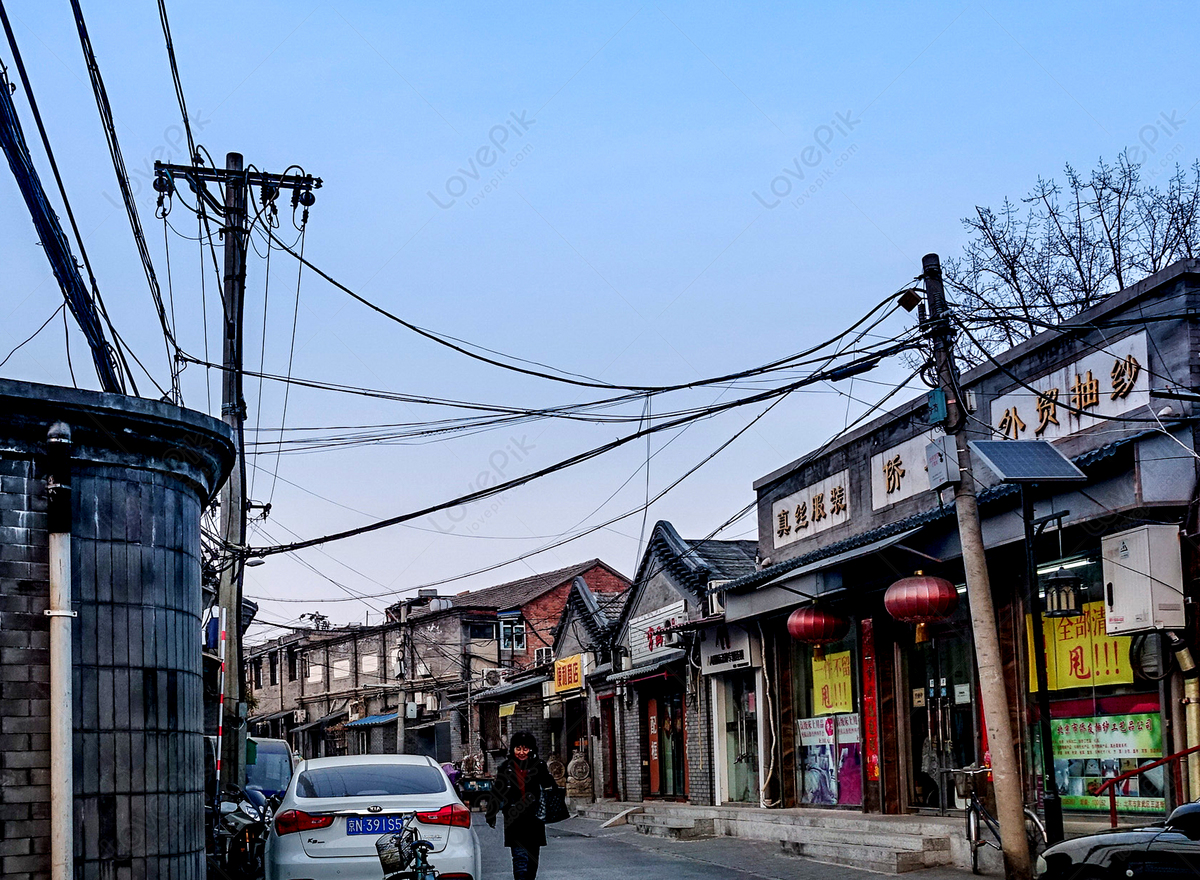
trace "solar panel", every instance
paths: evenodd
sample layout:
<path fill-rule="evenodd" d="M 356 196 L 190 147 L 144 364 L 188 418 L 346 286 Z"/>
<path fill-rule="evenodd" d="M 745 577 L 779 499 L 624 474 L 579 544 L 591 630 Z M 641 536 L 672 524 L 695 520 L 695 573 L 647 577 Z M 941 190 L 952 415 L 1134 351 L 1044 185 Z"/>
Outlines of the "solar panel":
<path fill-rule="evenodd" d="M 1017 483 L 1036 483 L 1087 480 L 1083 472 L 1057 450 L 1050 442 L 1038 440 L 985 440 L 981 441 L 969 441 L 969 446 L 1004 482 Z"/>

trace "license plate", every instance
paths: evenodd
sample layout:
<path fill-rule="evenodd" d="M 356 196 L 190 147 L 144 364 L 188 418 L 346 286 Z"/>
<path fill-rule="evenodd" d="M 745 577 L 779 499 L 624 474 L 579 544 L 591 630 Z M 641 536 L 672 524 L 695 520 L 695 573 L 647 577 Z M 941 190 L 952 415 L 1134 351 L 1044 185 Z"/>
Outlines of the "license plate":
<path fill-rule="evenodd" d="M 348 817 L 346 834 L 350 835 L 371 834 L 378 835 L 400 833 L 404 828 L 405 817 L 401 815 L 379 815 L 381 816 Z"/>

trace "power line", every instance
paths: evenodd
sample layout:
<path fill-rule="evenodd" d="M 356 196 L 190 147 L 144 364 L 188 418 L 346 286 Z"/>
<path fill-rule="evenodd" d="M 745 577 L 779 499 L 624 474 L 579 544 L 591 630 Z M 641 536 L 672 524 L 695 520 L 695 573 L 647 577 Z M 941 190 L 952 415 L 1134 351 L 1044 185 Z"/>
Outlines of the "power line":
<path fill-rule="evenodd" d="M 169 326 L 160 288 L 154 270 L 149 251 L 129 182 L 115 127 L 111 108 L 85 22 L 78 0 L 71 0 L 72 7 L 82 49 L 115 172 L 139 255 L 164 336 L 171 377 L 171 393 L 173 402 L 180 403 L 180 394 L 177 361 L 173 356 L 172 348 L 179 349 Z"/>
<path fill-rule="evenodd" d="M 819 372 L 780 388 L 745 396 L 730 402 L 716 405 L 697 415 L 690 415 L 646 427 L 610 442 L 567 458 L 526 475 L 469 493 L 453 500 L 356 528 L 282 546 L 251 549 L 249 555 L 271 555 L 351 537 L 382 529 L 445 509 L 489 497 L 592 459 L 647 435 L 676 427 L 698 419 L 711 417 L 721 412 L 787 395 L 801 387 L 831 378 L 834 372 L 844 373 L 846 366 L 834 371 Z M 867 370 L 878 364 L 881 355 L 862 362 L 859 366 Z M 910 347 L 905 343 L 897 351 Z"/>
<path fill-rule="evenodd" d="M 23 85 L 29 105 L 39 132 L 40 138 L 54 177 L 82 260 L 88 274 L 92 293 L 98 311 L 115 337 L 115 330 L 105 308 L 83 239 L 62 179 L 19 48 L 2 0 L 0 0 L 0 15 L 13 58 Z M 123 377 L 128 380 L 135 396 L 138 392 L 121 346 L 115 345 L 113 351 L 123 367 Z"/>
<path fill-rule="evenodd" d="M 585 377 L 573 380 L 574 373 L 541 364 L 535 364 L 546 369 L 556 370 L 566 375 L 555 375 L 521 367 L 479 354 L 465 347 L 470 346 L 503 357 L 527 363 L 535 363 L 513 356 L 501 354 L 477 345 L 419 327 L 363 297 L 315 265 L 268 230 L 278 246 L 332 285 L 382 316 L 429 340 L 473 359 L 513 372 L 580 387 L 627 391 L 639 394 L 679 390 L 707 384 L 715 384 L 758 373 L 768 372 L 785 366 L 798 358 L 810 355 L 834 343 L 863 324 L 880 309 L 890 304 L 895 311 L 897 294 L 890 295 L 874 307 L 847 330 L 832 339 L 806 350 L 755 369 L 699 381 L 666 386 L 624 385 L 603 382 Z"/>
<path fill-rule="evenodd" d="M 61 303 L 47 319 L 41 325 L 36 331 L 12 349 L 4 359 L 0 361 L 0 367 L 3 367 L 16 352 L 39 335 L 44 328 L 65 308 L 66 303 Z"/>

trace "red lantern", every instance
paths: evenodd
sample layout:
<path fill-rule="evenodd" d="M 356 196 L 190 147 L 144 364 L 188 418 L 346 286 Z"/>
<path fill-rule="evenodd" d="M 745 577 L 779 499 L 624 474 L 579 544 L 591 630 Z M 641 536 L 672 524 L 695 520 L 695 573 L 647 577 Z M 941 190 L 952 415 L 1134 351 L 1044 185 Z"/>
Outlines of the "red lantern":
<path fill-rule="evenodd" d="M 884 598 L 885 608 L 894 619 L 917 624 L 915 642 L 919 644 L 928 640 L 927 624 L 947 617 L 956 609 L 958 602 L 958 593 L 954 585 L 945 579 L 924 575 L 919 571 L 913 576 L 899 580 L 889 587 Z"/>
<path fill-rule="evenodd" d="M 823 661 L 824 657 L 823 645 L 839 641 L 847 635 L 851 622 L 846 618 L 835 614 L 824 607 L 813 605 L 799 608 L 792 612 L 787 621 L 788 632 L 794 639 L 814 646 L 814 660 Z"/>

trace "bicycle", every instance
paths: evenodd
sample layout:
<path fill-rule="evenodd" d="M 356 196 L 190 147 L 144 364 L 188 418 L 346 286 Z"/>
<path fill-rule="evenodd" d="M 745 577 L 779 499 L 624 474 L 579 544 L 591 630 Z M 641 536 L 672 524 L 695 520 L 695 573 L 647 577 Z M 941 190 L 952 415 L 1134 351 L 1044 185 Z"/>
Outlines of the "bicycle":
<path fill-rule="evenodd" d="M 991 816 L 978 795 L 975 777 L 990 773 L 992 769 L 970 766 L 965 768 L 950 770 L 955 776 L 956 790 L 960 798 L 970 797 L 966 811 L 966 833 L 971 852 L 971 866 L 974 874 L 979 874 L 979 852 L 982 847 L 988 846 L 1001 851 L 1001 838 L 998 820 Z M 1047 845 L 1047 837 L 1044 824 L 1034 809 L 1026 805 L 1023 809 L 1026 835 L 1031 859 L 1035 859 Z M 995 840 L 986 839 L 982 834 L 982 829 L 985 825 Z"/>
<path fill-rule="evenodd" d="M 416 826 L 416 812 L 404 814 L 404 829 L 400 832 L 381 836 L 376 842 L 376 848 L 379 859 L 384 871 L 384 880 L 434 880 L 439 874 L 428 860 L 428 853 L 434 848 L 434 844 L 427 840 L 422 839 Z"/>

